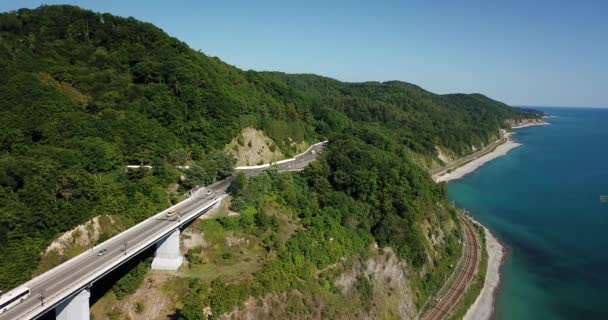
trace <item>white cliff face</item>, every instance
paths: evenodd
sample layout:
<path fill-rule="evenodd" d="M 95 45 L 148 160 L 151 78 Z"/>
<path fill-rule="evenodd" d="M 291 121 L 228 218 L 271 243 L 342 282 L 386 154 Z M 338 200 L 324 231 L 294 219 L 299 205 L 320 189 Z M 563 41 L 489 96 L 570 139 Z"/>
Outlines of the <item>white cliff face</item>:
<path fill-rule="evenodd" d="M 222 315 L 219 319 L 281 319 L 290 318 L 327 319 L 327 314 L 331 314 L 332 319 L 384 319 L 390 316 L 402 319 L 414 319 L 418 311 L 414 302 L 414 297 L 409 280 L 409 268 L 405 262 L 398 258 L 390 248 L 375 248 L 366 259 L 356 258 L 349 261 L 345 260 L 326 268 L 326 272 L 339 272 L 333 283 L 338 292 L 332 293 L 333 298 L 328 299 L 305 290 L 292 290 L 280 293 L 270 294 L 260 298 L 251 298 L 244 302 L 242 306 Z M 297 317 L 293 312 L 294 308 L 306 313 L 304 317 Z"/>
<path fill-rule="evenodd" d="M 233 155 L 237 160 L 236 166 L 249 166 L 281 160 L 285 158 L 281 151 L 276 148 L 273 140 L 267 136 L 262 131 L 251 128 L 244 128 L 238 137 L 234 138 L 225 148 L 225 150 Z"/>
<path fill-rule="evenodd" d="M 436 155 L 437 153 L 437 158 L 443 162 L 445 165 L 453 160 L 453 157 L 450 156 L 441 149 L 440 147 L 436 146 L 435 145 Z"/>
<path fill-rule="evenodd" d="M 355 261 L 350 269 L 345 270 L 342 274 L 339 275 L 334 284 L 344 296 L 352 295 L 361 280 L 371 283 L 372 293 L 371 309 L 365 318 L 370 319 L 375 319 L 382 318 L 383 311 L 390 310 L 396 312 L 401 319 L 412 319 L 417 315 L 417 310 L 407 273 L 408 267 L 405 263 L 395 255 L 391 248 L 377 249 L 366 261 Z"/>

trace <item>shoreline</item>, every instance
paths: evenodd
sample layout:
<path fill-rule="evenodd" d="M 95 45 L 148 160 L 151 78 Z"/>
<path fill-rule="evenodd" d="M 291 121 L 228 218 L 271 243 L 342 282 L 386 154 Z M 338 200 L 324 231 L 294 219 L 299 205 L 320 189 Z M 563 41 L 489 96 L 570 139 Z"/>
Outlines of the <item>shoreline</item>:
<path fill-rule="evenodd" d="M 489 319 L 494 319 L 496 299 L 501 283 L 502 268 L 507 258 L 508 252 L 506 246 L 499 241 L 492 233 L 489 229 L 468 215 L 468 217 L 471 221 L 483 228 L 486 240 L 485 245 L 488 258 L 486 273 L 483 286 L 481 291 L 473 303 L 469 307 L 463 318 L 468 320 Z M 512 132 L 505 135 L 506 140 L 502 143 L 498 145 L 492 150 L 457 167 L 448 171 L 442 171 L 433 175 L 432 178 L 436 183 L 447 182 L 459 179 L 473 172 L 486 163 L 505 155 L 511 150 L 523 145 L 510 139 L 516 133 Z M 516 129 L 537 126 L 551 125 L 551 123 L 542 120 L 538 121 L 528 122 L 511 127 L 511 129 Z M 543 116 L 544 119 L 552 116 Z"/>
<path fill-rule="evenodd" d="M 488 257 L 487 268 L 483 287 L 476 299 L 464 315 L 463 320 L 491 319 L 494 317 L 496 298 L 501 282 L 501 276 L 502 268 L 506 259 L 507 253 L 504 245 L 492 234 L 490 230 L 469 216 L 469 218 L 472 222 L 480 226 L 484 229 L 486 250 Z"/>
<path fill-rule="evenodd" d="M 551 125 L 551 123 L 543 121 L 541 122 L 536 122 L 521 124 L 523 125 L 512 126 L 511 129 L 516 129 L 529 127 L 538 126 Z"/>
<path fill-rule="evenodd" d="M 435 182 L 447 182 L 461 178 L 473 172 L 486 163 L 507 154 L 510 150 L 522 145 L 523 144 L 512 141 L 509 134 L 506 141 L 498 146 L 493 150 L 458 167 L 449 172 L 444 172 L 433 175 L 432 177 Z"/>
<path fill-rule="evenodd" d="M 507 252 L 506 248 L 492 233 L 489 229 L 468 215 L 468 217 L 471 221 L 484 229 L 485 239 L 485 246 L 488 257 L 487 266 L 483 287 L 476 299 L 469 307 L 463 318 L 467 320 L 490 319 L 494 319 L 495 306 L 497 294 L 501 284 L 501 279 L 502 269 L 507 257 Z M 511 132 L 505 136 L 506 140 L 497 146 L 491 151 L 480 156 L 448 172 L 440 172 L 431 177 L 437 183 L 450 181 L 459 179 L 473 172 L 485 164 L 499 157 L 506 155 L 509 151 L 522 145 L 523 144 L 513 141 L 510 137 L 516 133 Z M 548 125 L 551 123 L 544 122 L 527 123 L 520 126 L 512 127 L 512 129 L 544 125 Z"/>
<path fill-rule="evenodd" d="M 489 229 L 474 219 L 470 216 L 467 216 L 471 221 L 484 229 L 485 239 L 485 246 L 488 257 L 486 273 L 482 289 L 473 303 L 469 307 L 463 318 L 467 320 L 493 319 L 495 310 L 496 297 L 501 284 L 501 276 L 502 268 L 507 257 L 506 247 L 495 237 Z M 449 172 L 440 173 L 432 176 L 433 180 L 438 183 L 443 182 L 447 182 L 459 179 L 473 172 L 486 163 L 505 155 L 511 150 L 523 145 L 510 139 L 514 133 L 510 133 L 506 135 L 506 141 L 497 146 L 493 150 L 458 167 Z M 544 124 L 531 124 L 527 126 L 540 125 Z"/>

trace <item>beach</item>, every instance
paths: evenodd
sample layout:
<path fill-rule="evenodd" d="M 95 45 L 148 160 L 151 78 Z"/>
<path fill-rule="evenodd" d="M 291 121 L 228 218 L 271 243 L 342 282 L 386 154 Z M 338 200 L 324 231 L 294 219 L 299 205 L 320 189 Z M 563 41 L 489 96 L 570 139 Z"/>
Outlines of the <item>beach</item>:
<path fill-rule="evenodd" d="M 548 108 L 543 109 L 556 116 L 546 119 L 551 125 L 519 129 L 512 139 L 524 145 L 500 159 L 482 167 L 476 173 L 448 182 L 448 199 L 460 207 L 469 210 L 474 217 L 492 232 L 504 247 L 506 256 L 500 271 L 500 283 L 494 303 L 492 318 L 525 320 L 548 319 L 608 319 L 606 303 L 608 299 L 608 278 L 603 276 L 608 268 L 608 260 L 604 248 L 608 247 L 606 228 L 608 203 L 600 202 L 598 196 L 607 194 L 608 168 L 606 164 L 608 149 L 592 147 L 604 144 L 608 139 L 608 109 Z M 468 318 L 483 318 L 480 312 Z"/>
<path fill-rule="evenodd" d="M 529 127 L 536 126 L 550 125 L 550 123 L 546 122 L 542 121 L 544 122 L 536 122 L 526 123 L 524 124 L 511 127 L 512 129 L 516 129 Z"/>
<path fill-rule="evenodd" d="M 471 306 L 463 318 L 465 320 L 491 319 L 493 315 L 496 294 L 500 283 L 500 271 L 505 255 L 504 247 L 500 243 L 487 228 L 483 227 L 484 228 L 486 243 L 486 249 L 488 256 L 488 262 L 484 285 L 479 295 L 475 301 Z M 475 223 L 482 225 L 476 222 Z"/>
<path fill-rule="evenodd" d="M 452 171 L 439 173 L 432 177 L 435 182 L 446 182 L 457 179 L 461 178 L 466 175 L 474 171 L 480 167 L 484 164 L 508 153 L 510 150 L 520 146 L 521 144 L 513 141 L 507 136 L 507 141 L 499 145 L 492 151 L 470 161 L 461 166 L 454 169 Z"/>
<path fill-rule="evenodd" d="M 488 263 L 483 287 L 479 295 L 473 304 L 469 308 L 463 319 L 479 320 L 480 319 L 491 319 L 493 315 L 496 295 L 500 282 L 500 270 L 505 257 L 504 247 L 500 243 L 489 230 L 478 222 L 471 218 L 473 222 L 483 227 L 486 240 L 486 251 L 488 255 Z M 446 182 L 462 178 L 466 175 L 473 172 L 486 163 L 502 156 L 506 155 L 509 151 L 522 145 L 511 140 L 512 133 L 505 135 L 506 141 L 497 146 L 491 151 L 480 156 L 448 172 L 441 172 L 432 176 L 434 182 Z M 549 123 L 541 122 L 543 123 L 530 123 L 522 125 L 521 127 L 527 126 L 544 125 Z"/>

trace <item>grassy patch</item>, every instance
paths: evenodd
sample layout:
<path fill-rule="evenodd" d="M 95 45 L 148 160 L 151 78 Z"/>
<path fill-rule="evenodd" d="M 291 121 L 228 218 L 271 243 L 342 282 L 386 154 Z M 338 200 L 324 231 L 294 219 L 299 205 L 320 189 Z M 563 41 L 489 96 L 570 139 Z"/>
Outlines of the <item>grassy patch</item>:
<path fill-rule="evenodd" d="M 187 266 L 180 269 L 180 276 L 186 277 L 199 278 L 205 281 L 210 281 L 218 277 L 228 280 L 242 280 L 251 279 L 251 274 L 261 269 L 263 258 L 262 252 L 259 248 L 231 247 L 217 245 L 212 247 L 203 249 L 201 253 L 199 263 L 189 263 Z"/>
<path fill-rule="evenodd" d="M 121 313 L 115 308 L 118 303 L 118 300 L 115 294 L 111 291 L 110 291 L 100 299 L 93 304 L 90 309 L 91 314 L 93 315 L 95 319 L 111 319 L 112 317 L 117 318 L 116 315 Z"/>

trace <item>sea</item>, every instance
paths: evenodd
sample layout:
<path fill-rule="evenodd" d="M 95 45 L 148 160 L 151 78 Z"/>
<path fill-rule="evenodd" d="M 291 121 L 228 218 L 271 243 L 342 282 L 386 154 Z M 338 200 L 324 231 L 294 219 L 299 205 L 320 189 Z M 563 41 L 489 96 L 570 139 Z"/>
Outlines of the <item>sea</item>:
<path fill-rule="evenodd" d="M 472 216 L 491 230 L 507 248 L 508 255 L 502 270 L 501 286 L 498 292 L 495 308 L 495 319 L 608 319 L 608 201 L 602 203 L 601 196 L 608 195 L 608 109 L 532 107 L 552 114 L 547 120 L 551 125 L 515 129 L 514 140 L 523 144 L 461 179 L 450 182 L 448 186 L 449 197 L 458 206 L 469 210 Z"/>

